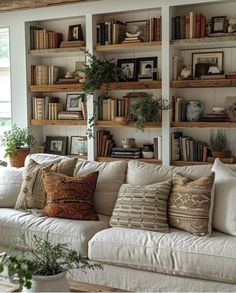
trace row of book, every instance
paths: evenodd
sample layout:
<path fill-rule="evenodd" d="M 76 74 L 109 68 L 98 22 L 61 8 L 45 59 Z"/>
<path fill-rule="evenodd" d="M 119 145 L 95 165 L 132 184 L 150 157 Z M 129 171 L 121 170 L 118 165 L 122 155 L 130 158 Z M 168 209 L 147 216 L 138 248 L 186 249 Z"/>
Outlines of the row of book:
<path fill-rule="evenodd" d="M 115 142 L 113 138 L 113 135 L 107 130 L 98 130 L 97 133 L 97 156 L 100 157 L 111 157 L 112 152 L 112 148 L 115 146 Z"/>
<path fill-rule="evenodd" d="M 98 97 L 98 120 L 113 121 L 114 121 L 115 117 L 125 117 L 125 120 L 128 121 L 128 114 L 129 100 L 126 96 L 120 99 L 106 98 L 102 97 Z"/>
<path fill-rule="evenodd" d="M 34 85 L 40 85 L 55 84 L 63 72 L 63 68 L 59 66 L 53 65 L 48 65 L 50 66 L 44 65 L 31 65 L 31 84 Z"/>
<path fill-rule="evenodd" d="M 44 49 L 59 48 L 62 41 L 63 41 L 63 37 L 62 33 L 54 32 L 55 31 L 50 31 L 46 29 L 38 28 L 40 27 L 31 26 L 30 29 L 30 47 L 33 51 L 33 49 L 37 50 L 40 49 Z"/>
<path fill-rule="evenodd" d="M 206 18 L 203 14 L 194 12 L 190 12 L 189 15 L 180 16 L 172 17 L 172 40 L 181 39 L 204 38 L 206 34 Z"/>

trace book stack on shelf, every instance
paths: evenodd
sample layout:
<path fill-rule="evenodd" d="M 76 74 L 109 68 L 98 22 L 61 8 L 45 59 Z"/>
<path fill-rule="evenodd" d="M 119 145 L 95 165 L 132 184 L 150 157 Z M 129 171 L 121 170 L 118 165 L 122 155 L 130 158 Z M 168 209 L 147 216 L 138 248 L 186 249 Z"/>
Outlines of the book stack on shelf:
<path fill-rule="evenodd" d="M 142 154 L 141 148 L 139 147 L 133 147 L 125 148 L 121 146 L 122 147 L 113 147 L 112 150 L 111 157 L 118 158 L 136 159 L 141 158 Z"/>
<path fill-rule="evenodd" d="M 96 29 L 96 41 L 97 45 L 104 45 L 119 44 L 124 40 L 126 32 L 126 27 L 125 23 L 115 19 L 111 19 L 111 20 L 97 24 Z"/>
<path fill-rule="evenodd" d="M 58 114 L 58 119 L 65 120 L 63 119 L 68 120 L 85 120 L 83 115 L 82 111 L 60 111 Z"/>
<path fill-rule="evenodd" d="M 181 39 L 205 38 L 206 24 L 206 18 L 203 14 L 194 12 L 190 12 L 189 15 L 180 16 L 172 17 L 172 40 Z"/>
<path fill-rule="evenodd" d="M 63 72 L 63 68 L 59 66 L 53 65 L 48 65 L 50 66 L 44 65 L 31 65 L 31 84 L 34 85 L 42 85 L 55 84 Z"/>
<path fill-rule="evenodd" d="M 200 121 L 205 122 L 229 122 L 230 120 L 230 116 L 229 118 L 228 114 L 224 113 L 206 113 L 208 114 L 204 114 L 203 117 L 200 118 Z"/>
<path fill-rule="evenodd" d="M 62 41 L 60 44 L 60 48 L 72 48 L 81 47 L 85 46 L 85 42 L 83 41 L 77 40 L 75 41 Z"/>
<path fill-rule="evenodd" d="M 158 18 L 154 17 L 150 19 L 149 26 L 149 40 L 150 42 L 155 41 L 160 41 L 161 39 L 161 17 Z"/>
<path fill-rule="evenodd" d="M 110 98 L 99 97 L 98 100 L 98 120 L 111 121 L 115 121 L 115 117 L 125 117 L 125 121 L 128 121 L 128 113 L 129 101 L 127 97 L 124 97 L 120 99 L 115 99 L 108 97 Z"/>
<path fill-rule="evenodd" d="M 57 48 L 59 48 L 61 43 L 63 39 L 63 35 L 62 34 L 57 32 L 51 31 L 33 26 L 31 26 L 30 29 L 30 48 L 33 50 Z"/>
<path fill-rule="evenodd" d="M 111 131 L 103 130 L 98 130 L 97 133 L 97 156 L 100 157 L 111 157 L 112 151 L 112 149 L 115 144 L 113 137 L 113 135 L 109 132 Z"/>
<path fill-rule="evenodd" d="M 58 119 L 58 114 L 62 109 L 63 111 L 63 103 L 60 103 L 60 101 L 58 97 L 52 97 L 46 96 L 44 97 L 32 97 L 32 107 L 33 119 L 39 120 L 46 119 Z"/>

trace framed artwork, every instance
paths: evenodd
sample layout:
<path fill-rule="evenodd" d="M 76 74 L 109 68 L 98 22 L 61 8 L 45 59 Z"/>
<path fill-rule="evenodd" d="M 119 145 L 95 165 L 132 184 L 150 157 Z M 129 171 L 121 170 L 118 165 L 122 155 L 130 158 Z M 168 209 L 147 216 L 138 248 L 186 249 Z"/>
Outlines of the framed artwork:
<path fill-rule="evenodd" d="M 225 16 L 222 16 L 218 17 L 212 17 L 211 20 L 211 33 L 226 33 L 227 31 L 227 17 Z"/>
<path fill-rule="evenodd" d="M 157 78 L 157 57 L 148 57 L 144 58 L 138 58 L 139 66 L 138 65 L 139 70 L 138 77 L 139 80 L 147 79 L 152 80 L 156 80 Z"/>
<path fill-rule="evenodd" d="M 82 33 L 82 28 L 81 24 L 76 24 L 78 25 L 71 25 L 69 26 L 68 37 L 68 41 L 84 41 L 83 32 Z"/>
<path fill-rule="evenodd" d="M 83 94 L 67 94 L 66 99 L 66 111 L 82 111 L 82 104 L 83 98 Z"/>
<path fill-rule="evenodd" d="M 124 76 L 125 76 L 125 80 L 130 81 L 136 81 L 137 79 L 137 59 L 118 59 L 117 63 L 118 65 L 118 67 L 122 68 Z"/>
<path fill-rule="evenodd" d="M 46 136 L 45 151 L 47 153 L 62 155 L 66 155 L 67 145 L 68 137 L 64 136 Z"/>
<path fill-rule="evenodd" d="M 140 33 L 139 37 L 142 41 L 147 42 L 149 41 L 149 20 L 142 20 L 140 21 L 134 21 L 126 22 L 126 29 L 130 34 L 134 34 L 135 35 Z"/>
<path fill-rule="evenodd" d="M 219 72 L 222 72 L 223 70 L 223 51 L 218 51 L 220 52 L 206 52 L 196 53 L 192 53 L 192 66 L 193 74 L 192 74 L 194 78 L 198 77 L 202 74 L 199 73 L 199 67 L 202 71 L 203 69 L 203 64 L 206 64 L 205 67 L 213 67 L 218 68 Z M 200 67 L 195 65 L 202 64 Z"/>
<path fill-rule="evenodd" d="M 71 139 L 71 149 L 70 154 L 72 155 L 87 156 L 87 136 L 72 136 Z"/>

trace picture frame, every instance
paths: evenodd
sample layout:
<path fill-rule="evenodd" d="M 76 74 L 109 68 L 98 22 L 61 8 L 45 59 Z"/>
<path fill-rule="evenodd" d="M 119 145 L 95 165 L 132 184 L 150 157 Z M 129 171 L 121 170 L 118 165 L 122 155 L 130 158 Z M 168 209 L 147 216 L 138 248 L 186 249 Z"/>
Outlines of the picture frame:
<path fill-rule="evenodd" d="M 196 72 L 196 64 L 209 64 L 206 66 L 214 66 L 218 68 L 219 70 L 219 72 L 223 72 L 223 61 L 224 53 L 223 51 L 219 51 L 217 52 L 202 52 L 192 53 L 192 74 L 193 78 L 197 78 L 201 76 L 199 76 L 199 71 Z"/>
<path fill-rule="evenodd" d="M 83 32 L 82 33 L 82 28 L 81 24 L 77 24 L 75 25 L 69 25 L 68 36 L 68 41 L 84 41 Z"/>
<path fill-rule="evenodd" d="M 126 31 L 130 33 L 135 35 L 136 34 L 140 31 L 141 33 L 139 37 L 143 42 L 148 42 L 149 40 L 149 20 L 142 20 L 138 21 L 132 21 L 126 22 Z"/>
<path fill-rule="evenodd" d="M 157 78 L 157 57 L 146 57 L 142 58 L 138 58 L 138 69 L 139 67 L 138 74 L 138 80 L 144 80 L 142 79 L 149 80 L 156 80 Z"/>
<path fill-rule="evenodd" d="M 87 140 L 87 136 L 71 136 L 70 154 L 72 155 L 87 156 L 87 146 L 88 148 Z"/>
<path fill-rule="evenodd" d="M 60 155 L 66 155 L 67 151 L 68 136 L 46 136 L 45 151 L 47 153 L 55 154 Z"/>
<path fill-rule="evenodd" d="M 127 81 L 137 81 L 137 59 L 118 59 L 117 63 L 118 67 L 120 67 L 123 71 L 125 78 L 124 80 Z"/>
<path fill-rule="evenodd" d="M 225 16 L 220 16 L 216 17 L 212 17 L 211 20 L 211 33 L 226 33 L 227 31 L 227 17 Z"/>
<path fill-rule="evenodd" d="M 70 111 L 68 112 L 74 111 L 72 112 L 82 111 L 82 104 L 83 98 L 83 94 L 67 94 L 66 99 L 66 111 Z"/>

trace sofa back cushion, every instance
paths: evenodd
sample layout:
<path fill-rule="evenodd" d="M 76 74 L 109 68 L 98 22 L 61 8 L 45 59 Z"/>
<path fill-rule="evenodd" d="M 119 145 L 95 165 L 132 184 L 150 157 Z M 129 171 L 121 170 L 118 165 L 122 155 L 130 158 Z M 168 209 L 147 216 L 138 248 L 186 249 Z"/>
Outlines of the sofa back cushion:
<path fill-rule="evenodd" d="M 107 215 L 111 216 L 118 194 L 121 185 L 124 183 L 125 179 L 127 165 L 126 162 L 120 161 L 99 163 L 99 162 L 86 161 L 82 162 L 78 162 L 76 166 L 74 174 L 75 176 L 87 174 L 95 171 L 99 172 L 95 194 L 94 201 L 94 207 L 96 212 L 100 214 Z"/>

